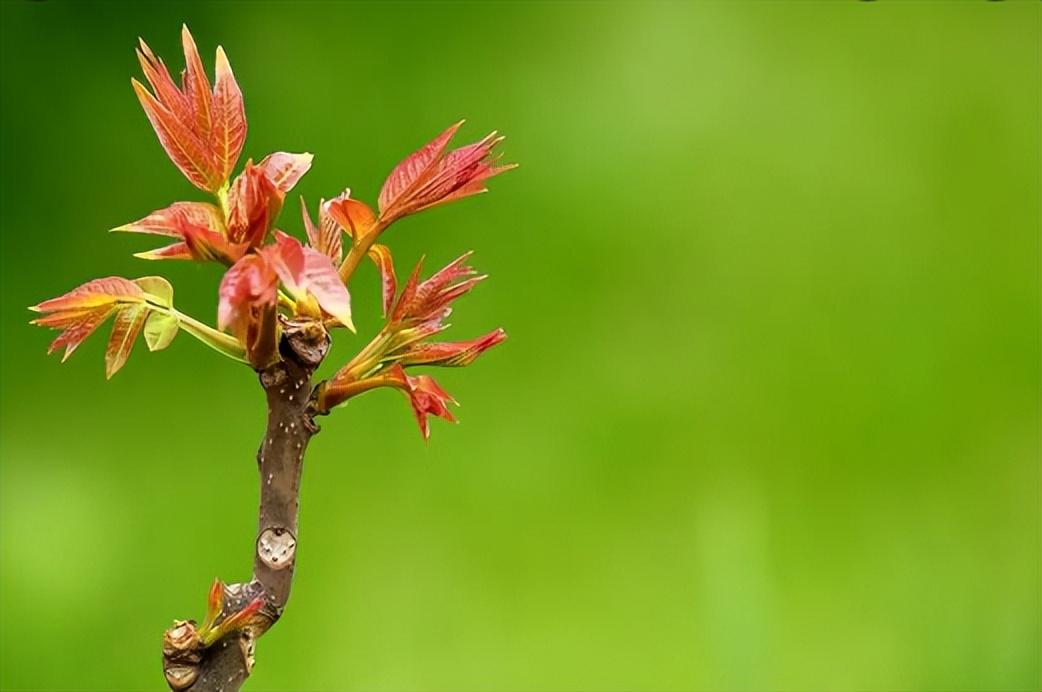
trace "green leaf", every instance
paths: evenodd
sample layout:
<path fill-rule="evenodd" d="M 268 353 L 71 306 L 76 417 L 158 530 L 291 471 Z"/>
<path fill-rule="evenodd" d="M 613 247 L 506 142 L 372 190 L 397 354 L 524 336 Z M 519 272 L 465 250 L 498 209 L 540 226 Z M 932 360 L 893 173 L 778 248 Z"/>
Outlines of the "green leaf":
<path fill-rule="evenodd" d="M 157 276 L 148 276 L 140 278 L 134 280 L 135 283 L 149 295 L 149 299 L 162 306 L 167 308 L 172 307 L 173 301 L 173 289 L 171 285 L 165 278 Z"/>
<path fill-rule="evenodd" d="M 144 326 L 144 338 L 150 351 L 157 351 L 167 348 L 178 332 L 178 320 L 174 315 L 156 312 L 151 312 Z"/>

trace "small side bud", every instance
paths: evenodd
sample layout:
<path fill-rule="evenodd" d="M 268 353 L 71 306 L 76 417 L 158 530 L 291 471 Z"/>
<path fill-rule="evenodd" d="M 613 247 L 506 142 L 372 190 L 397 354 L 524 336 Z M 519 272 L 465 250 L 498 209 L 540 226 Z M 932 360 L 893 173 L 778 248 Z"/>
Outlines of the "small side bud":
<path fill-rule="evenodd" d="M 204 647 L 208 647 L 228 634 L 233 632 L 240 631 L 250 626 L 253 618 L 263 607 L 266 602 L 263 598 L 257 597 L 239 611 L 227 617 L 215 627 L 200 635 L 199 639 Z"/>
<path fill-rule="evenodd" d="M 168 658 L 177 658 L 192 654 L 198 655 L 196 651 L 198 640 L 198 632 L 195 622 L 190 620 L 175 620 L 174 625 L 165 632 L 163 646 L 164 656 Z"/>
<path fill-rule="evenodd" d="M 178 620 L 164 633 L 163 650 L 163 661 L 164 675 L 170 688 L 176 692 L 189 688 L 196 680 L 202 655 L 196 625 L 192 620 Z"/>
<path fill-rule="evenodd" d="M 223 609 L 225 584 L 218 578 L 215 578 L 214 582 L 208 594 L 206 617 L 200 629 L 201 632 L 205 632 L 211 629 Z"/>

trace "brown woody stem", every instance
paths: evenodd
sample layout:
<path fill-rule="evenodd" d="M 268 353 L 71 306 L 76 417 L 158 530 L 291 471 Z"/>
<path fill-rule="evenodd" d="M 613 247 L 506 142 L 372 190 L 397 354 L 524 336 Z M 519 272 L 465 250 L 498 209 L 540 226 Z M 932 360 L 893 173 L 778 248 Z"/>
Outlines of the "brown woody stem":
<path fill-rule="evenodd" d="M 311 376 L 326 354 L 329 344 L 328 335 L 320 323 L 284 321 L 280 344 L 281 360 L 258 373 L 268 401 L 267 428 L 257 455 L 260 478 L 260 503 L 258 528 L 254 551 L 253 579 L 247 583 L 227 585 L 224 592 L 224 606 L 218 623 L 238 612 L 256 598 L 263 598 L 264 606 L 242 630 L 233 631 L 207 648 L 196 637 L 195 622 L 177 621 L 164 637 L 164 673 L 171 688 L 178 692 L 233 692 L 241 687 L 252 670 L 254 641 L 279 619 L 288 600 L 294 571 L 300 484 L 303 457 L 310 439 L 319 430 L 314 421 Z"/>

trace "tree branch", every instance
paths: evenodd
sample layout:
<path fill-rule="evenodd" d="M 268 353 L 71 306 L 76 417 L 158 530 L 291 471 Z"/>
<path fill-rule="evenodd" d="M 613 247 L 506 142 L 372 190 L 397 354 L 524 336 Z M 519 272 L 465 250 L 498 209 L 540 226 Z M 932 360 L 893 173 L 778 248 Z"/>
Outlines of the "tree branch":
<path fill-rule="evenodd" d="M 239 690 L 252 670 L 254 642 L 279 619 L 289 598 L 295 564 L 300 481 L 303 457 L 310 439 L 319 430 L 313 421 L 312 376 L 329 348 L 329 336 L 318 321 L 284 321 L 279 351 L 282 359 L 259 373 L 267 401 L 267 427 L 257 457 L 260 479 L 260 504 L 252 581 L 241 584 L 231 584 L 224 588 L 222 611 L 216 625 L 236 614 L 257 598 L 263 599 L 263 606 L 249 621 L 247 626 L 229 633 L 208 647 L 201 644 L 194 621 L 176 621 L 164 636 L 164 672 L 168 683 L 175 692 L 231 692 Z"/>

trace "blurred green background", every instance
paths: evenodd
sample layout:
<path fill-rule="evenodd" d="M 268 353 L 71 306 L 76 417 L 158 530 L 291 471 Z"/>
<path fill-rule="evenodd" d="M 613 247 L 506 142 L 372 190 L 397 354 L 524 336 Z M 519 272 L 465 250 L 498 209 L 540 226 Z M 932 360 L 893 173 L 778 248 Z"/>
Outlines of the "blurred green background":
<path fill-rule="evenodd" d="M 275 3 L 3 3 L 2 8 L 2 201 L 2 435 L 0 439 L 0 686 L 5 690 L 161 690 L 159 637 L 174 617 L 201 617 L 209 581 L 249 576 L 258 486 L 254 458 L 265 410 L 254 376 L 182 335 L 168 351 L 150 355 L 140 343 L 124 372 L 103 381 L 104 336 L 94 336 L 65 366 L 44 354 L 52 333 L 29 327 L 26 307 L 96 276 L 166 274 L 183 310 L 213 321 L 219 267 L 134 260 L 151 239 L 104 232 L 175 200 L 201 198 L 165 158 L 130 89 L 137 35 L 180 70 L 179 24 L 192 27 L 209 69 L 215 44 L 224 44 L 247 99 L 250 157 L 280 149 L 318 154 L 299 190 L 313 203 L 346 187 L 371 202 L 394 163 L 462 116 L 466 141 L 497 127 L 518 170 L 491 182 L 492 193 L 402 221 L 388 236 L 402 274 L 425 252 L 434 268 L 470 248 L 491 279 L 458 305 L 451 334 L 466 339 L 502 324 L 512 338 L 470 368 L 437 375 L 462 404 L 459 427 L 434 420 L 431 443 L 424 445 L 403 397 L 390 391 L 364 396 L 326 420 L 306 459 L 297 578 L 287 616 L 260 643 L 250 690 L 379 690 L 1040 689 L 1040 666 L 1040 424 L 1040 172 L 1042 8 L 1038 3 Z M 379 326 L 376 272 L 366 264 L 352 290 L 362 336 Z M 362 338 L 340 340 L 328 368 L 348 358 Z M 281 226 L 300 235 L 299 208 L 291 198 Z"/>

